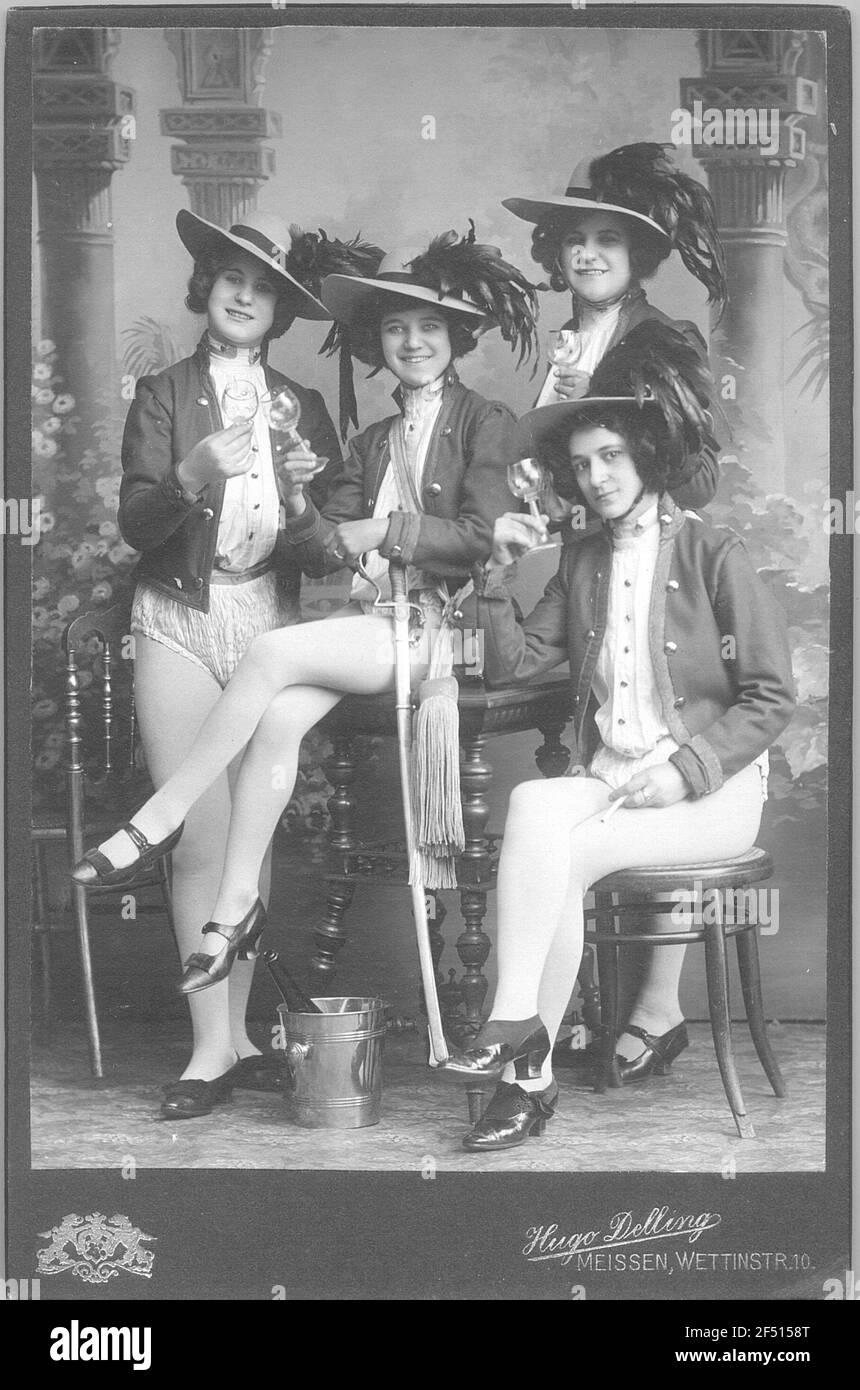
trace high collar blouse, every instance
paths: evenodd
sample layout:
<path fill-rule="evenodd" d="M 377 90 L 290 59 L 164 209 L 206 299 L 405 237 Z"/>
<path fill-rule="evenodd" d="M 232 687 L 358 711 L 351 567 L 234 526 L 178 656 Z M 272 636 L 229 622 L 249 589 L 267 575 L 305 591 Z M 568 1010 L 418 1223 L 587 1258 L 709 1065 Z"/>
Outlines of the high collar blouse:
<path fill-rule="evenodd" d="M 274 470 L 269 431 L 262 407 L 258 406 L 253 422 L 252 450 L 254 461 L 249 471 L 227 479 L 218 530 L 215 563 L 217 569 L 235 573 L 249 568 L 268 557 L 274 548 L 279 526 L 280 502 Z M 267 390 L 261 355 L 239 347 L 228 355 L 222 353 L 209 341 L 209 374 L 220 409 L 224 390 L 235 379 L 250 380 L 261 399 Z M 226 428 L 230 423 L 222 410 L 222 422 Z"/>
<path fill-rule="evenodd" d="M 446 372 L 431 383 L 416 388 L 400 387 L 399 398 L 401 414 L 391 422 L 391 430 L 399 432 L 405 458 L 418 496 L 422 494 L 422 477 L 432 434 L 441 408 Z M 376 517 L 387 517 L 393 512 L 415 510 L 411 498 L 401 498 L 393 465 L 390 457 L 379 488 L 372 515 Z M 366 557 L 365 570 L 380 586 L 384 598 L 390 597 L 390 584 L 388 578 L 388 561 L 375 550 Z M 351 589 L 351 598 L 363 602 L 371 601 L 375 592 L 362 576 L 355 574 Z M 407 574 L 408 589 L 437 588 L 437 582 L 428 580 L 422 572 L 410 567 Z"/>
<path fill-rule="evenodd" d="M 660 537 L 656 500 L 632 525 L 617 529 L 612 536 L 612 560 L 605 634 L 591 685 L 598 703 L 596 722 L 603 745 L 627 757 L 638 758 L 650 752 L 669 732 L 664 719 L 649 648 L 649 614 L 653 579 Z"/>

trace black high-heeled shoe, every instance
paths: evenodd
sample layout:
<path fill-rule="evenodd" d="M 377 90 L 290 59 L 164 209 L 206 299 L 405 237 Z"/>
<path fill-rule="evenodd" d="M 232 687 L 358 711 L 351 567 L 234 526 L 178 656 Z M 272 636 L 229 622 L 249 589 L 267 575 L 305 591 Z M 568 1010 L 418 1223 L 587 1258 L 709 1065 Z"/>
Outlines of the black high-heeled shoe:
<path fill-rule="evenodd" d="M 83 887 L 108 886 L 119 886 L 131 882 L 139 873 L 153 865 L 160 858 L 171 851 L 179 841 L 184 829 L 184 823 L 159 842 L 151 845 L 141 831 L 130 821 L 118 828 L 128 835 L 139 852 L 131 863 L 120 868 L 115 867 L 99 848 L 93 848 L 87 851 L 70 872 L 72 879 Z"/>
<path fill-rule="evenodd" d="M 255 947 L 266 924 L 266 911 L 262 901 L 258 898 L 240 922 L 234 925 L 226 925 L 211 921 L 202 928 L 203 934 L 216 933 L 225 938 L 225 944 L 218 952 L 211 956 L 204 953 L 194 953 L 186 960 L 178 989 L 181 994 L 188 994 L 210 987 L 228 976 L 236 958 L 244 960 L 257 956 Z"/>
<path fill-rule="evenodd" d="M 160 1108 L 162 1118 L 172 1120 L 197 1117 L 209 1114 L 216 1104 L 229 1102 L 232 1097 L 233 1082 L 231 1076 L 234 1069 L 232 1066 L 228 1071 L 209 1081 L 192 1078 L 188 1078 L 164 1085 L 165 1099 Z"/>
<path fill-rule="evenodd" d="M 484 1024 L 476 1038 L 473 1047 L 461 1053 L 452 1054 L 443 1065 L 446 1071 L 473 1076 L 498 1077 L 509 1063 L 513 1063 L 517 1080 L 536 1079 L 540 1076 L 543 1063 L 550 1051 L 549 1037 L 539 1017 L 535 1016 L 526 1020 L 491 1020 Z"/>
<path fill-rule="evenodd" d="M 558 1084 L 553 1082 L 547 1089 L 536 1092 L 528 1092 L 518 1085 L 500 1082 L 484 1113 L 462 1142 L 463 1147 L 470 1151 L 498 1150 L 522 1145 L 528 1137 L 542 1135 L 548 1121 L 553 1117 L 558 1096 Z"/>
<path fill-rule="evenodd" d="M 644 1050 L 636 1058 L 629 1060 L 618 1057 L 619 1071 L 623 1084 L 630 1084 L 647 1080 L 651 1074 L 664 1075 L 670 1068 L 673 1061 L 689 1044 L 685 1021 L 660 1036 L 651 1035 L 637 1026 L 627 1024 L 624 1031 L 642 1040 L 645 1045 Z"/>

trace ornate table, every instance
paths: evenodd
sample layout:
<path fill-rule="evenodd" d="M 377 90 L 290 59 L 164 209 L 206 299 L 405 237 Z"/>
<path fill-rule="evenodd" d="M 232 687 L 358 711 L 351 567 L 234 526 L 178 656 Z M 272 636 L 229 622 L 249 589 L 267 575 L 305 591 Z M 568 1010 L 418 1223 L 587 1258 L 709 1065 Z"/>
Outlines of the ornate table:
<path fill-rule="evenodd" d="M 487 690 L 478 677 L 460 681 L 461 792 L 466 845 L 457 868 L 463 929 L 455 945 L 464 970 L 458 982 L 452 969 L 446 983 L 438 971 L 444 943 L 440 928 L 447 912 L 438 893 L 428 893 L 433 953 L 445 1022 L 452 1034 L 473 1032 L 480 1018 L 488 983 L 483 971 L 492 944 L 483 929 L 488 893 L 495 884 L 499 835 L 487 831 L 493 769 L 484 752 L 488 738 L 535 729 L 544 737 L 534 756 L 540 772 L 547 777 L 563 775 L 569 767 L 570 751 L 560 737 L 570 717 L 570 677 L 554 673 L 544 681 L 519 689 Z M 316 950 L 310 966 L 312 993 L 331 994 L 337 956 L 348 938 L 344 920 L 359 882 L 407 884 L 405 850 L 403 840 L 361 844 L 356 828 L 355 762 L 352 745 L 357 735 L 396 737 L 394 693 L 376 697 L 349 696 L 320 725 L 333 740 L 333 753 L 325 768 L 334 792 L 328 803 L 331 819 L 327 904 L 322 920 L 314 931 Z"/>

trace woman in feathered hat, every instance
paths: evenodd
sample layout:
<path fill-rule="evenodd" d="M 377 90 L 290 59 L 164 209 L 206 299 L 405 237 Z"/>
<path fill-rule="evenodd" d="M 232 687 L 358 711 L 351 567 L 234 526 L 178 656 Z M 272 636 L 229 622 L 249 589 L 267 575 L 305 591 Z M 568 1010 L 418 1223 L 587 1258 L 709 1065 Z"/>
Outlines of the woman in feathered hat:
<path fill-rule="evenodd" d="M 499 1078 L 498 1090 L 464 1145 L 473 1151 L 511 1147 L 540 1131 L 553 1113 L 558 1088 L 552 1078 L 551 1049 L 577 976 L 582 951 L 584 897 L 592 883 L 618 868 L 708 860 L 739 855 L 754 844 L 765 794 L 763 755 L 793 713 L 793 685 L 784 616 L 761 581 L 738 537 L 678 508 L 669 494 L 685 458 L 708 440 L 707 377 L 684 337 L 661 324 L 643 323 L 595 371 L 590 397 L 536 409 L 520 421 L 521 450 L 545 461 L 563 493 L 588 506 L 604 525 L 563 550 L 559 571 L 532 614 L 520 625 L 509 597 L 504 566 L 539 540 L 541 523 L 527 515 L 507 514 L 496 523 L 491 565 L 477 573 L 479 622 L 485 633 L 485 678 L 491 684 L 526 683 L 563 662 L 570 661 L 575 733 L 584 775 L 522 783 L 511 796 L 498 876 L 498 985 L 489 1019 L 470 1050 L 446 1064 L 454 1073 Z M 682 948 L 664 948 L 651 954 L 673 960 L 649 966 L 638 1006 L 673 1012 L 674 1024 L 657 1036 L 638 1030 L 646 1051 L 638 1065 L 666 1067 L 688 1042 L 676 996 Z M 733 638 L 732 660 L 726 659 L 725 634 Z M 619 800 L 622 807 L 605 819 L 600 815 Z"/>
<path fill-rule="evenodd" d="M 333 275 L 324 282 L 323 295 L 356 358 L 377 368 L 386 366 L 397 379 L 397 412 L 357 436 L 321 512 L 298 480 L 287 503 L 287 533 L 308 573 L 336 569 L 364 554 L 374 587 L 357 577 L 347 615 L 264 634 L 253 641 L 180 768 L 125 828 L 74 871 L 85 875 L 124 872 L 142 859 L 133 840 L 141 833 L 152 843 L 177 834 L 184 816 L 247 743 L 235 791 L 227 853 L 213 921 L 206 924 L 200 950 L 188 960 L 181 988 L 194 993 L 226 977 L 237 955 L 251 951 L 266 921 L 257 886 L 260 861 L 292 788 L 301 738 L 346 693 L 379 693 L 393 685 L 394 651 L 390 621 L 372 608 L 375 587 L 386 593 L 389 556 L 408 565 L 410 595 L 429 630 L 438 627 L 444 594 L 441 583 L 458 586 L 474 562 L 488 558 L 495 519 L 510 505 L 505 466 L 514 459 L 515 418 L 503 404 L 487 400 L 460 383 L 453 362 L 475 348 L 476 333 L 498 325 L 506 341 L 527 353 L 533 343 L 533 287 L 491 247 L 476 244 L 473 230 L 463 239 L 452 232 L 436 239 L 422 255 L 407 250 L 391 255 L 372 278 Z M 413 669 L 427 668 L 427 642 L 412 647 Z M 278 696 L 277 720 L 268 708 Z"/>
<path fill-rule="evenodd" d="M 319 279 L 330 270 L 378 262 L 381 252 L 295 232 L 293 240 L 279 219 L 254 212 L 226 231 L 183 209 L 176 218 L 179 235 L 195 261 L 185 306 L 207 318 L 205 331 L 193 355 L 138 383 L 123 439 L 119 525 L 124 539 L 140 552 L 131 622 L 135 640 L 136 705 L 149 771 L 156 786 L 166 782 L 182 760 L 248 644 L 261 633 L 298 621 L 300 572 L 279 523 L 282 491 L 307 481 L 320 502 L 325 494 L 324 479 L 315 476 L 318 456 L 339 457 L 338 439 L 321 395 L 281 375 L 267 364 L 267 348 L 297 317 L 328 322 L 332 317 L 319 298 Z M 207 1114 L 232 1086 L 275 1090 L 278 1079 L 247 1036 L 244 1016 L 254 966 L 244 964 L 228 984 L 192 1002 L 193 1054 L 180 1080 L 167 1086 L 161 1114 L 173 1120 Z M 199 930 L 201 912 L 211 905 L 225 851 L 234 768 L 190 810 L 182 839 L 173 849 L 173 906 L 178 947 L 184 958 Z M 308 448 L 292 449 L 268 429 L 256 399 L 286 384 L 298 396 Z M 236 385 L 251 401 L 248 418 L 233 422 L 223 393 Z M 268 893 L 268 860 L 261 876 L 261 892 Z"/>
<path fill-rule="evenodd" d="M 572 295 L 573 316 L 564 324 L 558 349 L 536 404 L 543 405 L 586 395 L 591 378 L 605 354 L 641 323 L 652 319 L 678 329 L 707 364 L 707 345 L 692 321 L 672 320 L 648 301 L 643 284 L 674 251 L 707 291 L 709 301 L 719 313 L 727 298 L 725 263 L 712 196 L 702 184 L 675 169 L 661 144 L 643 142 L 624 146 L 577 166 L 563 195 L 507 198 L 502 204 L 520 218 L 533 224 L 532 255 L 548 274 L 551 289 Z M 718 472 L 716 448 L 712 443 L 684 462 L 673 482 L 673 497 L 683 506 L 699 507 L 712 499 Z"/>

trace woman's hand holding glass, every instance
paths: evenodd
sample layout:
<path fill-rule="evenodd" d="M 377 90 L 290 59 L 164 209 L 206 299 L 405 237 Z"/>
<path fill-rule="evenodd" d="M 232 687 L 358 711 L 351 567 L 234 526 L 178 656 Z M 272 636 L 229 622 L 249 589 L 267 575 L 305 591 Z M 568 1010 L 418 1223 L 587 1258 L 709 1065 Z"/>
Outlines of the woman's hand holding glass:
<path fill-rule="evenodd" d="M 541 528 L 540 544 L 531 546 L 531 549 L 553 547 L 561 542 L 550 541 L 546 528 L 547 517 L 541 513 L 538 503 L 549 482 L 547 472 L 537 459 L 527 457 L 508 464 L 507 469 L 508 486 L 515 497 L 527 503 L 532 517 L 538 522 Z"/>
<path fill-rule="evenodd" d="M 285 454 L 277 454 L 277 470 L 281 494 L 290 515 L 297 516 L 305 511 L 304 488 L 325 466 L 328 461 L 326 457 L 318 456 L 312 451 L 309 441 L 302 440 Z"/>
<path fill-rule="evenodd" d="M 582 345 L 581 334 L 575 329 L 561 329 L 551 332 L 550 340 L 549 360 L 554 369 L 554 388 L 557 394 L 565 399 L 575 400 L 583 398 L 588 393 L 591 375 L 579 369 L 576 365 L 582 353 Z"/>
<path fill-rule="evenodd" d="M 494 526 L 491 560 L 498 565 L 507 566 L 529 551 L 543 547 L 545 534 L 546 517 L 534 516 L 529 513 L 506 513 L 496 519 Z"/>
<path fill-rule="evenodd" d="M 283 487 L 292 494 L 299 492 L 304 483 L 323 470 L 329 461 L 328 456 L 317 456 L 310 450 L 309 441 L 302 438 L 297 428 L 301 415 L 300 403 L 294 392 L 287 386 L 263 395 L 260 403 L 269 429 L 285 444 L 290 445 L 289 452 L 277 455 L 277 466 Z"/>
<path fill-rule="evenodd" d="M 176 469 L 180 483 L 190 492 L 200 492 L 207 484 L 220 482 L 248 471 L 252 464 L 251 446 L 253 438 L 253 426 L 250 420 L 244 419 L 212 433 L 198 442 Z"/>
<path fill-rule="evenodd" d="M 610 802 L 624 797 L 623 805 L 630 809 L 668 807 L 687 798 L 690 792 L 690 788 L 680 770 L 672 763 L 668 761 L 646 769 L 633 777 L 610 794 Z"/>
<path fill-rule="evenodd" d="M 567 400 L 578 400 L 583 398 L 588 394 L 591 378 L 589 374 L 572 367 L 562 367 L 557 370 L 554 388 L 557 394 Z"/>

